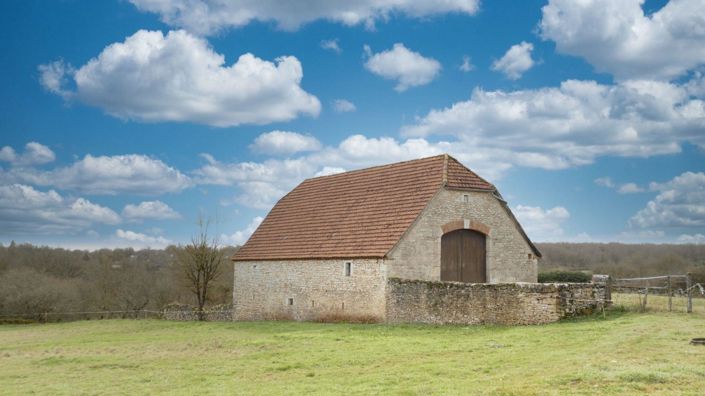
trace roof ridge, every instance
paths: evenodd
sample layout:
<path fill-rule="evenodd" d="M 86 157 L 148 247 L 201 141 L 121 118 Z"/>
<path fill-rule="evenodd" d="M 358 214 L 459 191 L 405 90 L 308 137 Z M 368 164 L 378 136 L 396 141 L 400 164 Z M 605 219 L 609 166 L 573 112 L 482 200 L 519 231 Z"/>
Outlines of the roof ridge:
<path fill-rule="evenodd" d="M 442 177 L 442 186 L 446 186 L 448 178 L 447 179 L 448 160 L 449 156 L 446 152 L 444 155 L 444 159 Z"/>
<path fill-rule="evenodd" d="M 446 156 L 449 154 L 441 154 L 437 155 L 409 160 L 379 165 L 363 168 L 346 171 L 329 175 L 325 175 L 307 178 L 303 181 L 322 179 L 323 178 L 338 176 L 345 174 L 357 173 L 360 172 L 373 170 L 387 168 L 397 166 L 405 165 L 410 163 L 423 161 L 432 159 L 437 158 L 442 156 Z"/>

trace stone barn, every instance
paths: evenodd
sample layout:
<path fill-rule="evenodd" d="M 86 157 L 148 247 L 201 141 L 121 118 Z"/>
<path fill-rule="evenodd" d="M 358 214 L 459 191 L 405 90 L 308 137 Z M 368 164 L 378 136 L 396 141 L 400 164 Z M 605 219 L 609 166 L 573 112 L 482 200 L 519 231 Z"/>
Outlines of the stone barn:
<path fill-rule="evenodd" d="M 308 179 L 280 199 L 250 238 L 234 256 L 234 320 L 292 319 L 296 320 L 357 319 L 370 321 L 452 323 L 535 323 L 555 320 L 560 317 L 560 290 L 537 284 L 537 261 L 541 254 L 529 239 L 496 188 L 448 154 Z"/>

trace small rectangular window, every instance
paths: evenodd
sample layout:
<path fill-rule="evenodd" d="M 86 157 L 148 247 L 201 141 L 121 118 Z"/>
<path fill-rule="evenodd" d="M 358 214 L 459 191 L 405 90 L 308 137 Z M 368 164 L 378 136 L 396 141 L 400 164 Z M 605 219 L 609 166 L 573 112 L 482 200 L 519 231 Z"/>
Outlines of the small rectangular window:
<path fill-rule="evenodd" d="M 531 253 L 528 254 L 528 259 L 532 259 L 533 257 Z"/>
<path fill-rule="evenodd" d="M 287 305 L 292 306 L 293 306 L 294 302 L 294 299 L 292 298 L 288 298 L 287 301 Z"/>
<path fill-rule="evenodd" d="M 468 203 L 469 201 L 469 195 L 465 194 L 467 195 L 463 195 L 463 201 L 464 203 Z"/>
<path fill-rule="evenodd" d="M 351 276 L 351 271 L 352 263 L 350 262 L 346 262 L 345 265 L 345 276 L 347 277 Z"/>

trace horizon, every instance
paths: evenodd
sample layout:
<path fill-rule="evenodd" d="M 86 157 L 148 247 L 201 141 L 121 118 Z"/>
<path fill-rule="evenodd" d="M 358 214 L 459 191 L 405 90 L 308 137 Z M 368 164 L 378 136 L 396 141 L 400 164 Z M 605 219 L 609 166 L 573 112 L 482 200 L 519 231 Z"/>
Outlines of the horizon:
<path fill-rule="evenodd" d="M 105 248 L 158 249 L 189 242 L 199 217 L 214 219 L 213 235 L 229 246 L 243 245 L 277 201 L 304 179 L 428 157 L 446 153 L 497 187 L 534 243 L 705 244 L 705 34 L 693 28 L 705 15 L 699 1 L 630 0 L 618 3 L 595 0 L 578 5 L 565 0 L 523 2 L 462 0 L 443 2 L 338 4 L 282 7 L 213 5 L 201 14 L 179 6 L 178 0 L 157 3 L 141 0 L 48 2 L 6 1 L 0 4 L 0 49 L 7 58 L 0 99 L 0 242 L 94 251 Z"/>
<path fill-rule="evenodd" d="M 11 243 L 15 242 L 16 246 L 30 246 L 36 248 L 61 249 L 69 251 L 79 251 L 92 253 L 102 250 L 124 250 L 131 249 L 137 252 L 139 251 L 150 250 L 154 251 L 163 250 L 170 248 L 179 248 L 189 244 L 187 242 L 169 245 L 157 248 L 148 247 L 112 247 L 108 248 L 104 247 L 88 248 L 83 249 L 79 248 L 74 248 L 62 246 L 40 245 L 36 245 L 28 242 L 22 243 L 12 241 L 8 244 L 0 243 L 0 248 L 9 248 Z M 541 245 L 615 245 L 636 246 L 640 245 L 655 246 L 675 246 L 679 247 L 688 246 L 702 246 L 702 244 L 690 243 L 667 243 L 645 242 L 575 242 L 553 241 L 551 242 L 535 242 L 536 244 Z M 220 249 L 237 249 L 242 245 L 220 245 Z"/>

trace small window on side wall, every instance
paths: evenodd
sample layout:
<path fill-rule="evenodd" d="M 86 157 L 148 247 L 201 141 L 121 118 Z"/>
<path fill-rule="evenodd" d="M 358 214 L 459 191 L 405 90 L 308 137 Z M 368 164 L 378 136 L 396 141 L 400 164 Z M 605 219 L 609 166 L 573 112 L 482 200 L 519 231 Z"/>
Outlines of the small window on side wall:
<path fill-rule="evenodd" d="M 465 194 L 464 196 L 463 194 L 463 202 L 465 203 L 469 203 L 469 195 Z"/>
<path fill-rule="evenodd" d="M 345 262 L 344 271 L 346 277 L 352 276 L 351 275 L 352 267 L 352 263 L 350 262 Z"/>
<path fill-rule="evenodd" d="M 287 305 L 292 306 L 293 306 L 294 302 L 294 299 L 292 298 L 288 298 L 287 301 Z"/>

